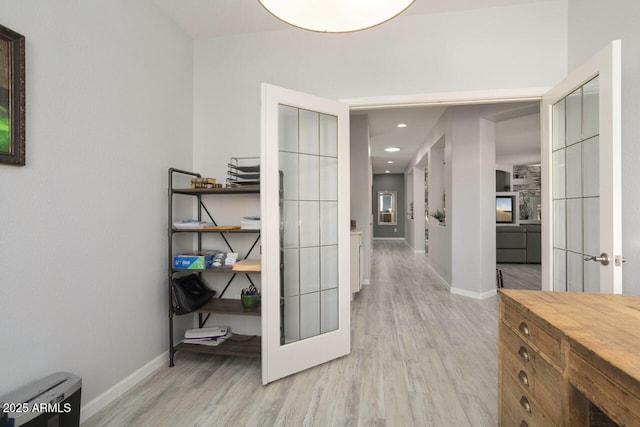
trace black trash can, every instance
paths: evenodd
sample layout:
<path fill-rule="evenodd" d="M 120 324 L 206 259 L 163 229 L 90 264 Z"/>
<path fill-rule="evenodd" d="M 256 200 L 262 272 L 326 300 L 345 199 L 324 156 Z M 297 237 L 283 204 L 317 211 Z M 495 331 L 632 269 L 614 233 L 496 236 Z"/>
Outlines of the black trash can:
<path fill-rule="evenodd" d="M 80 423 L 80 411 L 82 382 L 78 376 L 65 372 L 57 372 L 42 379 L 29 384 L 4 396 L 0 397 L 1 412 L 9 415 L 5 425 L 0 424 L 0 427 L 78 427 Z"/>

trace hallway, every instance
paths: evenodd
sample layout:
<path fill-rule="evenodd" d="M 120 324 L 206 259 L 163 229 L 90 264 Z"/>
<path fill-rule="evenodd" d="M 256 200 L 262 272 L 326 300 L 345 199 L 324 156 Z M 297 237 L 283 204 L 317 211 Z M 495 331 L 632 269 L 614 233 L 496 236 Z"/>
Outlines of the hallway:
<path fill-rule="evenodd" d="M 481 301 L 450 294 L 446 287 L 428 273 L 425 254 L 414 254 L 403 241 L 374 241 L 372 281 L 352 300 L 352 351 L 350 355 L 264 386 L 261 385 L 260 362 L 255 360 L 184 353 L 177 353 L 175 368 L 162 367 L 82 425 L 99 426 L 315 426 L 375 425 L 381 426 L 497 426 L 497 297 Z"/>

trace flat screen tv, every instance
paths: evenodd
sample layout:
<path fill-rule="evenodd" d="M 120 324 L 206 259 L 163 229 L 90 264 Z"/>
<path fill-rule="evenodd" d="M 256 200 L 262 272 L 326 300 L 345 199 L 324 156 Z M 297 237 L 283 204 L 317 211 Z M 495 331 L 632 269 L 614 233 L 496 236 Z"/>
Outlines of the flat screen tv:
<path fill-rule="evenodd" d="M 496 197 L 496 224 L 515 224 L 516 222 L 514 206 L 515 208 L 515 196 L 511 195 L 501 195 Z"/>

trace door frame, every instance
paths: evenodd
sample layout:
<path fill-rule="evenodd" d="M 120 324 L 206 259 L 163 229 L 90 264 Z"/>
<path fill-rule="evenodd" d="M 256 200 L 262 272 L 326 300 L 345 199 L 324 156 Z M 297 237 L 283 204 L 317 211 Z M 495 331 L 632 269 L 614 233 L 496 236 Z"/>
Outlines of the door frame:
<path fill-rule="evenodd" d="M 338 100 L 346 104 L 354 111 L 366 109 L 404 107 L 473 105 L 478 104 L 493 104 L 519 102 L 537 102 L 541 104 L 543 95 L 549 91 L 552 87 L 544 87 L 514 88 L 513 89 L 491 90 L 459 91 L 417 94 L 381 96 L 353 98 L 342 98 Z M 495 245 L 481 249 L 485 251 L 495 251 Z M 424 152 L 419 149 L 417 155 L 423 156 Z M 418 162 L 420 159 L 414 157 L 413 162 Z M 469 296 L 476 298 L 481 298 L 475 294 Z M 425 224 L 420 233 L 424 234 Z M 415 235 L 421 231 L 414 230 Z M 414 193 L 418 190 L 414 187 Z"/>

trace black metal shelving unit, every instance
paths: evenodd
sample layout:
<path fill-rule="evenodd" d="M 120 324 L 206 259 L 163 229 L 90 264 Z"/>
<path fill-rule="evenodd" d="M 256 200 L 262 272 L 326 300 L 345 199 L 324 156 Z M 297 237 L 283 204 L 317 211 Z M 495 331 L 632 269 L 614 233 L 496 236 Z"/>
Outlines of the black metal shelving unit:
<path fill-rule="evenodd" d="M 181 343 L 174 345 L 174 329 L 173 324 L 175 313 L 171 284 L 174 277 L 182 273 L 208 273 L 225 274 L 230 276 L 224 288 L 217 297 L 197 310 L 199 327 L 203 327 L 211 314 L 226 314 L 242 316 L 261 316 L 260 307 L 253 311 L 246 311 L 242 308 L 240 300 L 224 298 L 225 292 L 238 274 L 244 274 L 252 285 L 251 274 L 260 274 L 260 271 L 240 271 L 229 268 L 216 268 L 197 270 L 173 269 L 174 234 L 191 233 L 197 235 L 197 241 L 195 250 L 202 250 L 202 234 L 214 233 L 220 236 L 225 243 L 230 252 L 235 252 L 229 240 L 233 234 L 257 234 L 255 240 L 246 254 L 241 258 L 247 258 L 255 248 L 260 239 L 260 230 L 232 229 L 219 230 L 213 229 L 174 229 L 173 224 L 174 195 L 184 195 L 193 197 L 198 206 L 197 213 L 197 220 L 201 222 L 204 213 L 214 226 L 218 225 L 207 207 L 203 202 L 203 197 L 208 196 L 236 194 L 260 194 L 259 185 L 241 187 L 196 189 L 186 188 L 174 188 L 174 175 L 184 175 L 196 178 L 201 178 L 201 174 L 174 168 L 169 168 L 168 173 L 168 250 L 167 254 L 168 268 L 169 324 L 169 366 L 174 366 L 174 356 L 177 351 L 189 351 L 216 355 L 250 357 L 259 358 L 261 354 L 261 338 L 257 336 L 234 335 L 229 339 L 217 346 L 210 346 Z"/>

